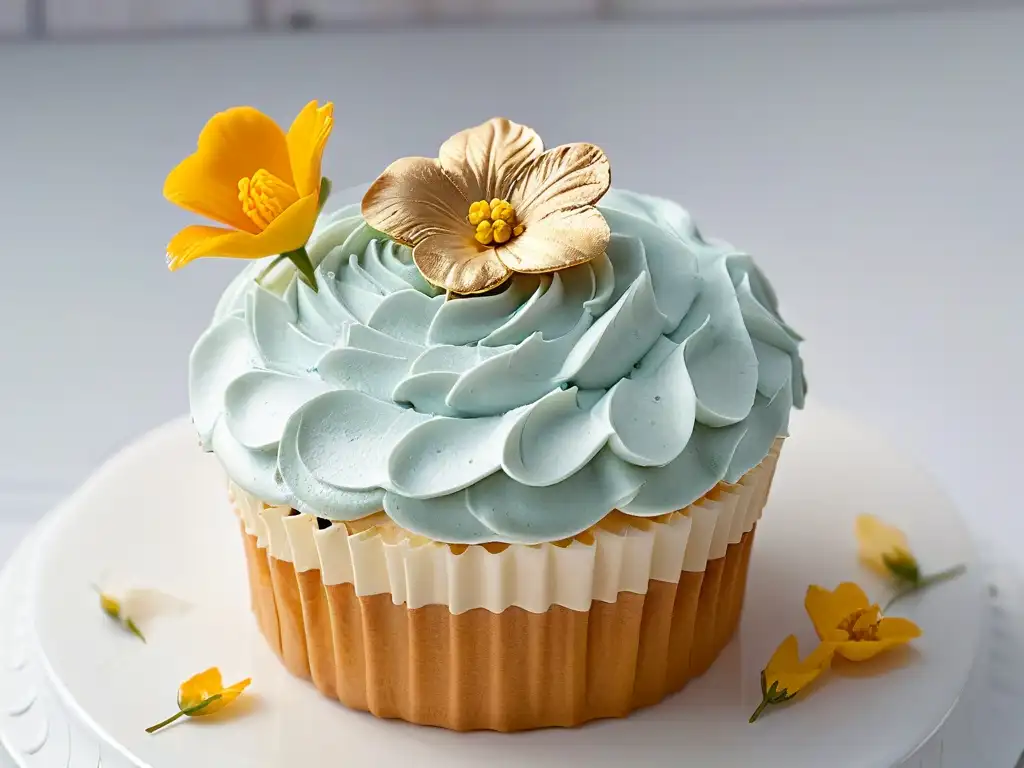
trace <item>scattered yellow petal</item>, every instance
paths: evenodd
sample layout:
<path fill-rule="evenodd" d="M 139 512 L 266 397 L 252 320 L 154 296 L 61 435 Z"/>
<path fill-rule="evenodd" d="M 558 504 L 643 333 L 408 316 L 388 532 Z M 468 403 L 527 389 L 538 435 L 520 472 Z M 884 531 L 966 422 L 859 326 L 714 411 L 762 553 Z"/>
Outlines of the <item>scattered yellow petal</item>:
<path fill-rule="evenodd" d="M 183 716 L 192 717 L 208 716 L 222 710 L 236 700 L 251 683 L 249 678 L 224 688 L 222 674 L 218 668 L 213 667 L 186 680 L 179 688 L 177 701 L 179 710 L 176 714 L 157 724 L 146 729 L 150 734 L 174 722 Z"/>
<path fill-rule="evenodd" d="M 220 670 L 214 667 L 192 677 L 180 686 L 178 696 L 178 704 L 180 709 L 189 709 L 195 707 L 218 693 L 222 697 L 214 704 L 209 705 L 202 711 L 203 715 L 211 714 L 222 709 L 238 697 L 251 682 L 251 678 L 244 680 L 229 687 L 225 688 Z"/>
<path fill-rule="evenodd" d="M 754 723 L 768 706 L 781 703 L 790 699 L 816 679 L 830 665 L 833 649 L 829 644 L 821 644 L 802 661 L 799 657 L 798 641 L 794 635 L 790 635 L 781 643 L 772 656 L 761 675 L 762 701 L 748 721 Z"/>

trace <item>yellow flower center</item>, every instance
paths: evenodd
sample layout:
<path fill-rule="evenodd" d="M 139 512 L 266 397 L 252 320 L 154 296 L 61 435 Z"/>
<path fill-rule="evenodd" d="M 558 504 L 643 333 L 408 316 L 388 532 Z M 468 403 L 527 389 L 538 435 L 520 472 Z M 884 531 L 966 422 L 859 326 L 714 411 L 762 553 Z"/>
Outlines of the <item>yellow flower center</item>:
<path fill-rule="evenodd" d="M 238 181 L 238 197 L 245 215 L 263 230 L 288 207 L 298 201 L 299 195 L 293 187 L 264 169 L 259 169 L 249 178 L 243 178 Z"/>
<path fill-rule="evenodd" d="M 508 242 L 511 238 L 520 235 L 524 230 L 523 225 L 517 222 L 515 208 L 505 200 L 494 198 L 489 202 L 482 200 L 471 204 L 469 209 L 468 220 L 475 228 L 474 238 L 483 245 L 500 244 Z"/>
<path fill-rule="evenodd" d="M 873 641 L 878 639 L 879 623 L 881 619 L 880 612 L 877 606 L 872 606 L 867 608 L 856 610 L 840 622 L 838 629 L 847 632 L 851 640 L 858 641 Z"/>

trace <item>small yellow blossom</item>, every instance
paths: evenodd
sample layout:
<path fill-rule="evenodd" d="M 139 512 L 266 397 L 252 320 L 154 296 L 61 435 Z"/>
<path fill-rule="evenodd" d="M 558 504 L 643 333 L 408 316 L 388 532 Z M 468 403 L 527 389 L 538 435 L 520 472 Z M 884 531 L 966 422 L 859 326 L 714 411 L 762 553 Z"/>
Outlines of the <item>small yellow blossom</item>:
<path fill-rule="evenodd" d="M 859 554 L 862 561 L 868 566 L 883 576 L 896 578 L 902 581 L 915 582 L 919 580 L 920 576 L 918 564 L 909 547 L 906 535 L 899 529 L 886 523 L 874 515 L 863 514 L 856 517 L 855 530 L 859 546 Z"/>
<path fill-rule="evenodd" d="M 188 679 L 179 688 L 177 702 L 179 710 L 176 714 L 157 724 L 146 729 L 148 733 L 153 733 L 184 716 L 195 717 L 211 715 L 225 708 L 241 695 L 252 681 L 248 678 L 225 688 L 220 670 L 213 667 Z"/>
<path fill-rule="evenodd" d="M 118 624 L 145 643 L 146 639 L 138 626 L 131 617 L 125 615 L 121 601 L 117 598 L 109 594 L 102 591 L 97 588 L 96 590 L 99 596 L 100 607 L 108 616 L 118 622 Z"/>
<path fill-rule="evenodd" d="M 868 659 L 888 649 L 908 642 L 921 635 L 921 630 L 916 624 L 906 618 L 883 617 L 879 606 L 871 603 L 862 589 L 854 583 L 842 582 L 833 592 L 813 585 L 808 588 L 805 600 L 805 608 L 822 643 L 832 647 L 837 654 L 851 661 L 860 661 Z"/>
<path fill-rule="evenodd" d="M 822 643 L 801 662 L 799 655 L 798 641 L 794 635 L 790 635 L 779 645 L 761 674 L 762 701 L 751 716 L 749 722 L 754 723 L 768 706 L 788 701 L 817 678 L 830 664 L 834 648 Z"/>
<path fill-rule="evenodd" d="M 883 576 L 896 582 L 896 592 L 884 608 L 888 609 L 895 602 L 905 596 L 938 583 L 956 578 L 965 571 L 965 567 L 960 565 L 929 575 L 922 574 L 917 560 L 910 548 L 905 534 L 899 529 L 872 515 L 862 514 L 855 520 L 855 531 L 859 547 L 859 556 L 865 564 Z"/>

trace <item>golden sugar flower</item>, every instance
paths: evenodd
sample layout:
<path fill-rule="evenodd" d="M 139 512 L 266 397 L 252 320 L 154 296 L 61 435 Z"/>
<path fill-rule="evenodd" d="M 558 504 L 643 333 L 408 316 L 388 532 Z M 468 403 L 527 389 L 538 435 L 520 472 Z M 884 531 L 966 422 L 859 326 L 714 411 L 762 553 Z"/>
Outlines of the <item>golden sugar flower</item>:
<path fill-rule="evenodd" d="M 441 146 L 438 159 L 415 157 L 401 159 L 390 165 L 368 190 L 362 201 L 362 215 L 370 225 L 412 248 L 415 262 L 427 280 L 456 294 L 482 293 L 501 285 L 515 272 L 540 273 L 556 271 L 589 261 L 604 253 L 610 238 L 609 226 L 594 205 L 610 187 L 610 164 L 602 149 L 590 144 L 568 144 L 544 152 L 541 138 L 531 129 L 499 117 L 454 135 Z"/>
<path fill-rule="evenodd" d="M 904 644 L 921 635 L 921 630 L 916 624 L 905 618 L 883 617 L 879 606 L 871 603 L 862 589 L 854 583 L 842 582 L 833 592 L 813 585 L 808 588 L 805 599 L 805 608 L 822 643 L 832 646 L 837 654 L 851 661 L 860 661 L 868 659 L 890 648 Z"/>
<path fill-rule="evenodd" d="M 176 714 L 157 724 L 146 729 L 148 733 L 153 733 L 183 717 L 196 717 L 210 715 L 222 710 L 238 698 L 251 682 L 248 678 L 228 687 L 224 687 L 221 671 L 217 668 L 213 667 L 188 679 L 179 688 L 177 702 L 179 710 Z"/>
<path fill-rule="evenodd" d="M 146 639 L 139 627 L 131 617 L 125 614 L 121 600 L 109 594 L 102 591 L 97 588 L 100 606 L 104 613 L 114 620 L 127 631 L 134 635 L 145 643 Z"/>
<path fill-rule="evenodd" d="M 817 678 L 830 664 L 834 649 L 826 644 L 821 644 L 802 661 L 799 657 L 798 641 L 794 635 L 790 635 L 779 645 L 761 674 L 762 701 L 751 716 L 749 722 L 754 723 L 768 706 L 788 701 Z"/>
<path fill-rule="evenodd" d="M 253 259 L 280 254 L 289 257 L 312 283 L 312 267 L 304 250 L 330 184 L 321 175 L 322 154 L 333 126 L 333 104 L 312 101 L 303 108 L 286 134 L 272 118 L 249 106 L 231 108 L 212 117 L 199 135 L 197 150 L 172 170 L 165 181 L 164 196 L 173 203 L 226 226 L 191 225 L 178 233 L 167 246 L 168 266 L 174 271 L 198 258 L 214 256 Z"/>

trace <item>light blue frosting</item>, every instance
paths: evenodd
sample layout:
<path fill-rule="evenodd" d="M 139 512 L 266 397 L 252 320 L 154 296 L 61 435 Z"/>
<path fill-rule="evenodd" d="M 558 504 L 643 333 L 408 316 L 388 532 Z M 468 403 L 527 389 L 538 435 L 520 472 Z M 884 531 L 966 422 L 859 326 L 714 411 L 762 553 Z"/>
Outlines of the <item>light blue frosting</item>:
<path fill-rule="evenodd" d="M 683 209 L 669 201 L 612 189 L 599 206 L 612 232 L 605 257 L 548 276 L 517 275 L 496 294 L 447 300 L 426 282 L 412 262 L 411 251 L 369 227 L 353 205 L 321 220 L 308 248 L 317 269 L 318 294 L 287 270 L 261 287 L 252 279 L 265 264 L 253 264 L 230 286 L 190 359 L 191 412 L 204 447 L 215 452 L 234 482 L 265 501 L 333 520 L 353 520 L 383 509 L 401 526 L 434 539 L 456 543 L 486 542 L 533 543 L 555 540 L 583 531 L 615 508 L 635 516 L 652 516 L 685 507 L 723 480 L 733 482 L 765 458 L 775 438 L 786 433 L 791 408 L 802 406 L 805 390 L 798 335 L 780 318 L 774 290 L 749 257 L 725 243 L 704 239 Z"/>

